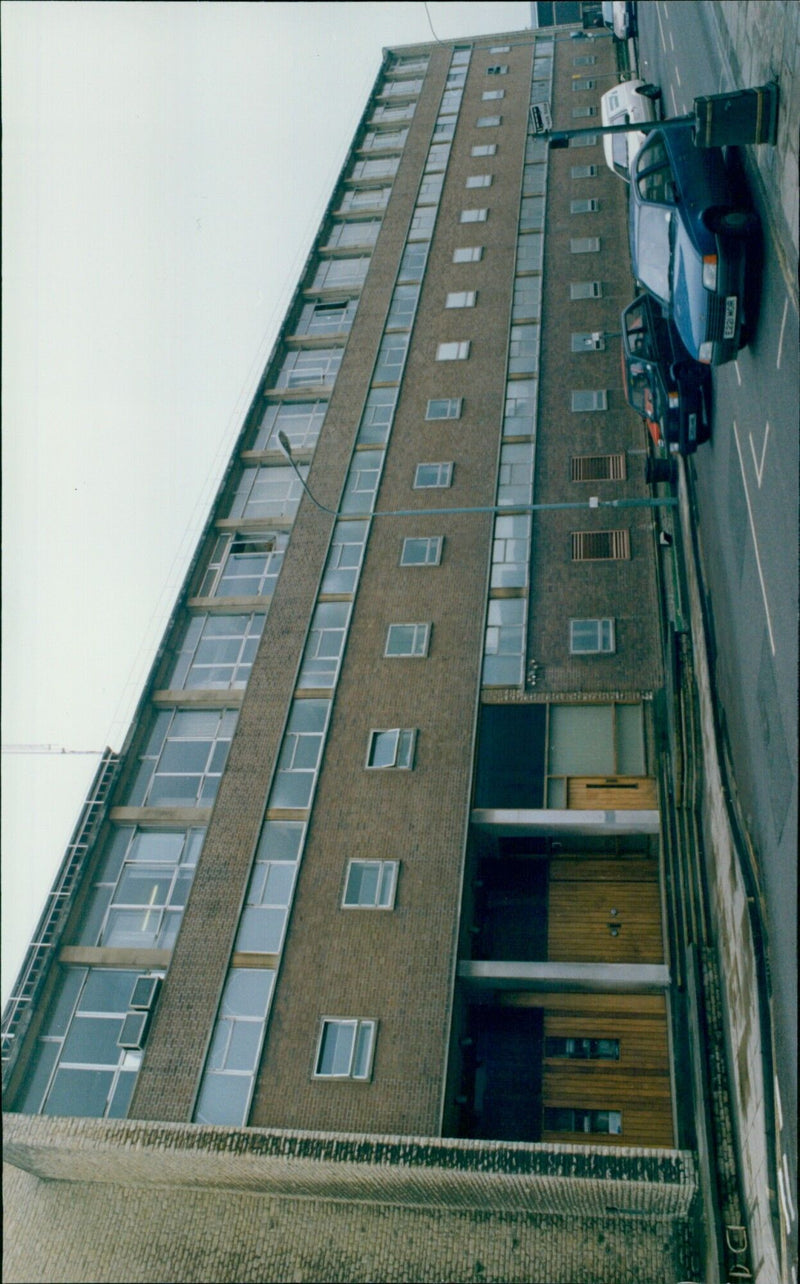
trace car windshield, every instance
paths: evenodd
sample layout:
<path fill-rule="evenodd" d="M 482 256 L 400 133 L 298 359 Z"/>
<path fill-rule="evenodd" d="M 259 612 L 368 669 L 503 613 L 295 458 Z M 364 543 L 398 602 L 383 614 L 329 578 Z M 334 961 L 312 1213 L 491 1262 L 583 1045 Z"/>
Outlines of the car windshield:
<path fill-rule="evenodd" d="M 672 245 L 671 225 L 673 221 L 672 212 L 661 207 L 643 204 L 638 207 L 636 255 L 636 275 L 649 292 L 665 303 L 670 300 L 670 269 Z"/>
<path fill-rule="evenodd" d="M 648 366 L 637 361 L 628 361 L 627 366 L 627 390 L 629 402 L 633 408 L 637 410 L 643 415 L 653 415 L 653 400 L 651 388 L 650 373 Z"/>

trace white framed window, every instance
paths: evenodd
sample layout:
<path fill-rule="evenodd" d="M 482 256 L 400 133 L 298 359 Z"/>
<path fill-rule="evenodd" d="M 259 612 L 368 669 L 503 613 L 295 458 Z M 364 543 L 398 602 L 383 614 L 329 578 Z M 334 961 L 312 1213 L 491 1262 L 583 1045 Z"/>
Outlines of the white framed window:
<path fill-rule="evenodd" d="M 386 452 L 379 450 L 357 450 L 354 455 L 346 480 L 345 489 L 340 502 L 340 512 L 362 517 L 373 509 Z"/>
<path fill-rule="evenodd" d="M 614 620 L 610 618 L 591 618 L 587 619 L 570 619 L 569 624 L 569 652 L 576 655 L 589 654 L 606 654 L 615 652 L 615 637 Z"/>
<path fill-rule="evenodd" d="M 336 523 L 321 588 L 322 593 L 353 593 L 358 579 L 368 533 L 368 522 L 343 520 Z"/>
<path fill-rule="evenodd" d="M 416 466 L 414 485 L 414 489 L 447 488 L 452 484 L 453 462 L 420 463 Z"/>
<path fill-rule="evenodd" d="M 476 122 L 476 127 L 481 128 L 501 126 L 502 118 L 500 115 L 487 116 L 479 117 Z"/>
<path fill-rule="evenodd" d="M 600 332 L 573 332 L 571 336 L 571 351 L 575 353 L 584 353 L 605 350 L 606 345 L 604 335 Z"/>
<path fill-rule="evenodd" d="M 457 419 L 461 417 L 463 398 L 439 398 L 428 400 L 426 411 L 426 420 Z"/>
<path fill-rule="evenodd" d="M 596 237 L 587 237 L 583 238 L 570 238 L 570 252 L 575 254 L 578 253 L 584 253 L 599 252 L 600 248 L 600 238 Z"/>
<path fill-rule="evenodd" d="M 424 271 L 429 247 L 427 242 L 408 244 L 402 257 L 398 279 L 398 283 L 417 282 L 421 281 Z"/>
<path fill-rule="evenodd" d="M 571 395 L 571 408 L 573 412 L 603 411 L 607 409 L 607 390 L 572 390 Z"/>
<path fill-rule="evenodd" d="M 425 176 L 421 183 L 417 199 L 417 205 L 435 205 L 440 198 L 442 189 L 444 176 L 440 173 L 433 173 Z"/>
<path fill-rule="evenodd" d="M 437 207 L 433 205 L 429 206 L 422 205 L 416 208 L 413 213 L 408 236 L 408 241 L 421 240 L 430 240 L 435 222 Z"/>
<path fill-rule="evenodd" d="M 401 329 L 409 329 L 412 323 L 420 291 L 419 284 L 398 284 L 394 290 L 386 323 L 386 330 Z"/>
<path fill-rule="evenodd" d="M 194 1117 L 198 1123 L 243 1126 L 246 1122 L 275 976 L 274 970 L 258 968 L 231 968 L 227 977 L 206 1062 Z"/>
<path fill-rule="evenodd" d="M 348 864 L 344 890 L 342 898 L 342 908 L 354 908 L 391 910 L 394 906 L 399 866 L 397 861 L 353 859 Z"/>
<path fill-rule="evenodd" d="M 400 159 L 396 157 L 387 157 L 379 159 L 360 160 L 355 162 L 348 177 L 350 181 L 367 180 L 388 177 L 392 177 L 396 174 Z"/>
<path fill-rule="evenodd" d="M 489 212 L 486 207 L 481 209 L 463 209 L 460 213 L 459 220 L 462 224 L 487 221 Z"/>
<path fill-rule="evenodd" d="M 393 417 L 399 391 L 397 386 L 372 387 L 368 394 L 360 424 L 357 441 L 360 446 L 383 444 L 387 440 Z"/>
<path fill-rule="evenodd" d="M 580 78 L 572 80 L 572 89 L 576 92 L 593 90 L 596 86 L 596 81 L 593 79 L 578 79 Z"/>
<path fill-rule="evenodd" d="M 465 186 L 469 189 L 486 188 L 492 185 L 492 174 L 481 174 L 479 175 L 472 175 L 467 177 Z"/>
<path fill-rule="evenodd" d="M 596 113 L 596 107 L 592 106 L 584 106 L 582 107 L 577 107 L 572 109 L 572 119 L 595 117 Z"/>
<path fill-rule="evenodd" d="M 525 615 L 527 600 L 523 598 L 493 599 L 489 601 L 484 649 L 482 680 L 483 685 L 513 686 L 522 683 L 525 640 Z"/>
<path fill-rule="evenodd" d="M 265 531 L 248 534 L 222 535 L 217 540 L 199 589 L 199 597 L 232 597 L 269 596 L 273 592 L 281 567 L 289 535 L 285 532 Z"/>
<path fill-rule="evenodd" d="M 436 361 L 441 361 L 464 360 L 468 359 L 470 351 L 470 341 L 459 341 L 453 342 L 440 343 L 437 347 L 436 356 Z"/>
<path fill-rule="evenodd" d="M 444 537 L 438 536 L 430 537 L 406 537 L 403 542 L 400 562 L 400 566 L 419 566 L 440 565 Z"/>
<path fill-rule="evenodd" d="M 445 169 L 447 164 L 450 152 L 450 144 L 442 143 L 430 146 L 426 162 L 425 170 L 427 174 Z"/>
<path fill-rule="evenodd" d="M 125 800 L 127 805 L 141 807 L 211 807 L 215 798 L 238 717 L 238 710 L 166 709 L 157 712 L 148 738 L 140 755 L 140 767 Z"/>
<path fill-rule="evenodd" d="M 277 438 L 278 432 L 284 432 L 294 452 L 313 449 L 317 441 L 328 405 L 327 400 L 317 399 L 306 402 L 268 403 L 251 450 L 257 453 L 280 449 Z"/>
<path fill-rule="evenodd" d="M 584 1134 L 588 1133 L 622 1135 L 622 1112 L 613 1110 L 605 1110 L 575 1107 L 546 1107 L 544 1113 L 544 1130 L 548 1132 L 562 1132 Z"/>
<path fill-rule="evenodd" d="M 469 246 L 467 247 L 458 247 L 454 250 L 452 259 L 453 263 L 474 262 L 482 260 L 484 246 Z"/>
<path fill-rule="evenodd" d="M 568 146 L 579 148 L 597 146 L 597 134 L 588 134 L 577 138 L 570 138 Z"/>
<path fill-rule="evenodd" d="M 332 386 L 335 382 L 344 352 L 344 347 L 331 347 L 329 348 L 307 348 L 287 351 L 275 382 L 275 388 L 288 390 L 317 385 Z M 338 260 L 337 262 L 346 264 L 349 260 Z"/>
<path fill-rule="evenodd" d="M 599 200 L 592 198 L 586 199 L 576 199 L 570 202 L 570 212 L 573 214 L 596 212 L 600 210 L 600 204 Z"/>
<path fill-rule="evenodd" d="M 423 658 L 427 656 L 430 636 L 430 623 L 393 623 L 388 626 L 384 655 L 387 658 Z"/>
<path fill-rule="evenodd" d="M 409 335 L 406 333 L 386 334 L 381 343 L 373 374 L 373 383 L 395 383 L 399 382 L 409 343 Z M 415 290 L 415 287 L 397 287 L 392 304 L 393 310 L 409 306 L 413 309 L 416 305 L 416 298 L 412 300 L 396 298 L 399 290 Z M 411 324 L 408 314 L 403 312 L 403 322 L 406 326 Z M 386 324 L 388 329 L 393 314 L 391 310 Z"/>
<path fill-rule="evenodd" d="M 335 685 L 344 648 L 351 607 L 351 602 L 323 602 L 316 605 L 304 651 L 297 685 L 300 689 L 331 688 Z"/>
<path fill-rule="evenodd" d="M 310 302 L 304 306 L 294 329 L 295 335 L 327 336 L 349 332 L 358 304 L 356 299 L 328 302 Z M 350 225 L 359 228 L 361 224 Z"/>
<path fill-rule="evenodd" d="M 375 1020 L 326 1018 L 322 1020 L 315 1065 L 314 1077 L 362 1080 L 369 1080 L 371 1073 L 377 1024 Z"/>
<path fill-rule="evenodd" d="M 449 309 L 475 307 L 477 296 L 477 291 L 461 291 L 459 292 L 449 292 L 446 297 L 445 307 Z"/>
<path fill-rule="evenodd" d="M 483 92 L 481 96 L 483 101 L 496 100 L 503 99 L 505 96 L 505 91 L 501 90 L 489 90 Z"/>
<path fill-rule="evenodd" d="M 573 66 L 588 66 L 596 64 L 596 55 L 581 55 L 579 56 L 573 57 L 572 62 Z"/>
<path fill-rule="evenodd" d="M 534 374 L 538 368 L 540 328 L 537 324 L 530 324 L 520 325 L 511 326 L 508 369 L 509 374 Z"/>
<path fill-rule="evenodd" d="M 597 281 L 570 282 L 570 300 L 576 300 L 598 298 L 602 297 L 602 283 Z"/>
<path fill-rule="evenodd" d="M 351 189 L 344 192 L 338 207 L 340 213 L 347 213 L 355 211 L 368 209 L 383 208 L 387 205 L 392 190 L 390 186 L 359 189 Z"/>
<path fill-rule="evenodd" d="M 240 614 L 222 615 L 216 614 L 191 615 L 167 680 L 167 687 L 172 690 L 207 689 L 242 689 L 246 686 L 266 618 L 264 614 Z"/>
<path fill-rule="evenodd" d="M 573 179 L 589 178 L 596 177 L 598 172 L 598 167 L 595 165 L 578 165 L 571 167 L 570 176 Z"/>
<path fill-rule="evenodd" d="M 313 792 L 331 706 L 330 699 L 301 699 L 293 700 L 282 743 L 276 771 L 269 797 L 269 806 L 283 808 L 308 808 Z"/>
<path fill-rule="evenodd" d="M 379 770 L 389 769 L 408 770 L 413 769 L 416 729 L 393 728 L 386 730 L 371 730 L 369 738 L 367 757 L 365 765 L 368 769 Z"/>
<path fill-rule="evenodd" d="M 470 154 L 472 157 L 491 156 L 497 154 L 497 143 L 474 145 L 471 148 Z"/>

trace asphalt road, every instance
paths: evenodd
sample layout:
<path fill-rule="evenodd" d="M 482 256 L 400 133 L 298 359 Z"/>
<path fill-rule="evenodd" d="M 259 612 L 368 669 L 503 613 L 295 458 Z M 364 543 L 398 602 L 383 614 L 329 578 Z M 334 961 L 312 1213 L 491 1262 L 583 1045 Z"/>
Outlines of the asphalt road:
<path fill-rule="evenodd" d="M 797 256 L 777 241 L 763 188 L 753 180 L 752 158 L 746 148 L 731 160 L 741 165 L 743 184 L 763 222 L 762 244 L 753 246 L 748 305 L 751 340 L 735 361 L 715 371 L 712 439 L 690 460 L 713 633 L 711 651 L 715 685 L 743 814 L 757 856 L 766 905 L 768 956 L 773 996 L 784 1149 L 796 1178 L 797 1022 L 797 763 L 798 657 L 798 391 L 799 387 L 797 287 L 780 266 Z M 664 115 L 690 113 L 695 97 L 745 87 L 733 83 L 716 39 L 711 5 L 659 2 L 639 5 L 639 73 L 662 86 Z"/>

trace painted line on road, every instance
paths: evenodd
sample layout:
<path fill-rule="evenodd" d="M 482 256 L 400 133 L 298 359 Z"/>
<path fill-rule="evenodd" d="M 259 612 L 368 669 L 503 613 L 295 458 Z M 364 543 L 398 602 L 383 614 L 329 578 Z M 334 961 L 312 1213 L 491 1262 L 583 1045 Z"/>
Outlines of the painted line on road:
<path fill-rule="evenodd" d="M 682 87 L 682 84 L 677 65 L 673 69 L 675 77 L 679 86 Z"/>
<path fill-rule="evenodd" d="M 776 653 L 776 649 L 760 556 L 752 508 L 746 480 L 744 461 L 736 421 L 733 420 L 733 430 L 739 459 L 743 485 L 751 530 L 753 538 L 756 563 L 764 605 L 770 644 L 773 657 Z"/>
<path fill-rule="evenodd" d="M 770 429 L 769 421 L 767 421 L 761 454 L 761 459 L 760 466 L 756 458 L 756 453 L 752 433 L 749 433 L 749 440 L 759 489 L 761 489 L 765 457 L 766 447 Z"/>
<path fill-rule="evenodd" d="M 776 368 L 780 370 L 785 328 L 787 317 L 789 302 L 787 295 L 784 306 L 780 331 L 778 349 L 776 364 Z"/>
<path fill-rule="evenodd" d="M 778 1126 L 780 1132 L 783 1128 L 783 1118 L 779 1084 L 777 1076 L 774 1076 L 774 1095 L 777 1112 Z"/>
<path fill-rule="evenodd" d="M 666 53 L 666 43 L 662 24 L 661 11 L 662 6 L 659 3 L 656 8 L 660 37 L 663 51 Z"/>
<path fill-rule="evenodd" d="M 741 374 L 738 363 L 738 359 L 734 359 L 733 363 L 735 371 L 739 386 L 743 385 L 742 384 L 742 379 Z"/>
<path fill-rule="evenodd" d="M 783 1159 L 782 1168 L 785 1182 L 787 1203 L 789 1207 L 790 1219 L 790 1223 L 794 1221 L 796 1216 L 794 1206 L 791 1197 L 791 1183 L 787 1156 L 784 1152 Z"/>
<path fill-rule="evenodd" d="M 677 116 L 677 115 L 681 114 L 678 108 L 675 96 L 674 86 L 670 85 L 670 94 L 672 99 L 673 109 L 673 115 Z"/>

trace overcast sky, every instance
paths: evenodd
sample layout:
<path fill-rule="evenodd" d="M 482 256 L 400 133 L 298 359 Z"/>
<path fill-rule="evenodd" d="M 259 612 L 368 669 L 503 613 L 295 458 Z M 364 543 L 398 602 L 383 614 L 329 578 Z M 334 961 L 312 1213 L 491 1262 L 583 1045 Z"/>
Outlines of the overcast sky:
<path fill-rule="evenodd" d="M 104 746 L 119 749 L 214 493 L 376 75 L 383 47 L 433 38 L 424 3 L 7 3 L 2 3 L 3 246 L 3 630 L 2 745 L 52 746 L 70 753 L 3 752 L 2 1002 L 7 999 Z M 431 3 L 427 7 L 436 37 L 446 39 L 529 27 L 529 3 Z"/>

